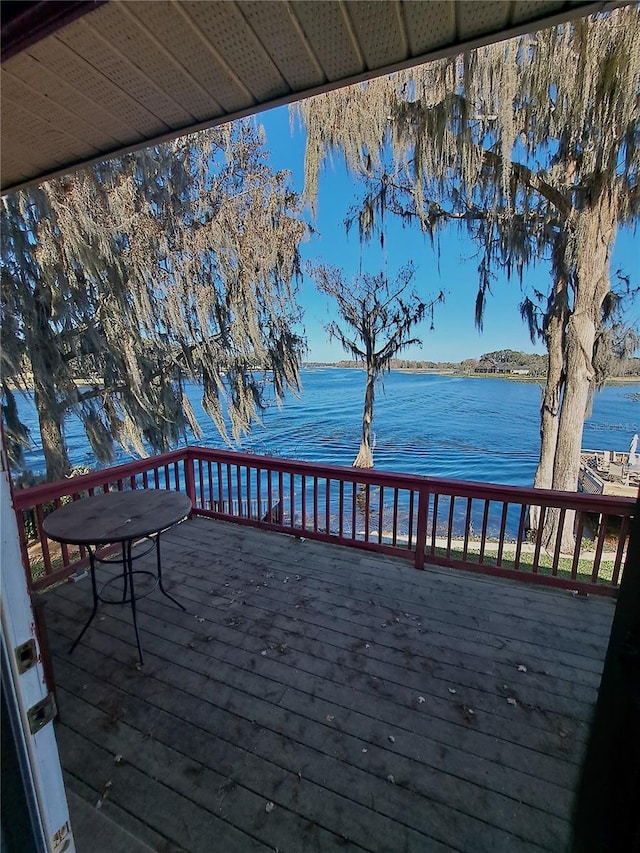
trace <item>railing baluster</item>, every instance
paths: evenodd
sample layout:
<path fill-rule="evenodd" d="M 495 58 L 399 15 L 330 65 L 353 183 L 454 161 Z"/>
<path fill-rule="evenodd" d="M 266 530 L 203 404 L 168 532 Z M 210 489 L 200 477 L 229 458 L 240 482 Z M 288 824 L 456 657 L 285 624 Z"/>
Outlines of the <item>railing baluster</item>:
<path fill-rule="evenodd" d="M 552 576 L 557 576 L 561 555 L 562 536 L 556 534 L 556 541 L 554 550 L 554 554 L 552 566 Z M 563 531 L 565 522 L 566 509 L 562 508 L 559 513 L 558 530 Z M 547 506 L 540 506 L 540 513 L 541 517 L 545 512 L 546 514 Z"/>
<path fill-rule="evenodd" d="M 196 494 L 195 473 L 195 467 L 194 460 L 191 456 L 187 456 L 184 463 L 185 494 L 190 500 L 193 508 L 198 506 L 198 498 Z M 202 501 L 202 487 L 201 485 L 200 498 Z M 200 475 L 202 476 L 200 465 Z"/>
<path fill-rule="evenodd" d="M 489 511 L 490 501 L 485 499 L 484 504 L 481 538 L 479 552 L 479 563 L 481 566 L 484 562 L 484 557 L 487 533 Z"/>
<path fill-rule="evenodd" d="M 67 566 L 70 562 L 69 555 L 69 551 L 68 544 L 64 543 L 60 543 L 61 552 L 62 556 L 63 566 Z M 54 509 L 59 509 L 63 504 L 58 496 L 54 501 Z"/>
<path fill-rule="evenodd" d="M 233 516 L 233 494 L 232 483 L 231 464 L 227 463 L 225 466 L 226 471 L 227 487 L 227 491 L 228 515 Z"/>
<path fill-rule="evenodd" d="M 200 501 L 200 505 L 202 508 L 206 507 L 206 503 L 207 499 L 205 496 L 204 473 L 204 465 L 202 461 L 198 459 L 198 477 Z M 209 508 L 211 508 L 211 503 L 209 499 Z"/>
<path fill-rule="evenodd" d="M 74 478 L 72 489 L 67 480 L 14 492 L 14 504 L 22 531 L 20 544 L 25 562 L 29 566 L 29 548 L 23 516 L 32 511 L 46 577 L 29 583 L 38 589 L 86 564 L 87 549 L 61 549 L 62 569 L 54 565 L 40 526 L 47 503 L 114 490 L 168 487 L 171 483 L 191 496 L 195 515 L 217 515 L 251 525 L 267 523 L 294 530 L 297 526 L 315 538 L 338 541 L 393 554 L 413 553 L 417 565 L 429 555 L 434 563 L 513 577 L 518 574 L 541 583 L 611 594 L 619 584 L 633 506 L 631 499 L 452 481 L 370 470 L 356 470 L 269 458 L 267 469 L 251 455 L 206 448 L 188 448 L 143 461 L 133 462 Z M 576 545 L 571 559 L 572 570 L 564 572 L 560 538 L 556 538 L 550 573 L 543 569 L 544 520 L 552 508 L 559 516 L 561 526 L 576 514 Z M 582 530 L 586 514 L 597 512 L 602 518 L 592 564 L 582 571 Z M 528 505 L 541 507 L 541 518 L 532 549 L 524 545 L 524 521 Z M 516 523 L 509 520 L 511 503 L 520 508 L 513 570 L 504 561 L 507 538 L 511 538 Z M 502 510 L 495 566 L 488 541 L 493 502 Z M 479 554 L 475 554 L 474 501 L 483 501 Z M 615 543 L 608 549 L 606 521 L 613 518 L 619 526 Z M 445 557 L 435 545 L 444 528 L 446 532 Z M 347 483 L 351 490 L 351 518 L 349 522 Z M 265 475 L 269 503 L 264 513 Z M 313 528 L 308 503 L 313 493 Z M 332 528 L 332 509 L 338 512 L 337 524 Z M 320 499 L 323 503 L 325 521 L 321 524 Z M 389 500 L 389 518 L 385 514 L 385 495 Z M 465 512 L 458 512 L 459 501 L 465 501 Z M 464 522 L 464 530 L 458 531 L 457 523 Z M 301 487 L 300 504 L 295 492 Z M 283 486 L 286 477 L 288 494 Z"/>
<path fill-rule="evenodd" d="M 416 537 L 416 543 L 414 565 L 416 569 L 424 569 L 427 532 L 429 504 L 429 492 L 427 488 L 421 487 L 418 493 L 418 515 Z"/>
<path fill-rule="evenodd" d="M 409 508 L 408 531 L 408 542 L 407 544 L 408 550 L 413 550 L 413 536 L 414 514 L 414 502 L 415 494 L 412 488 L 409 493 Z"/>
<path fill-rule="evenodd" d="M 392 544 L 395 548 L 397 545 L 397 532 L 398 510 L 398 498 L 399 496 L 397 487 L 394 487 L 393 492 L 394 497 L 393 504 L 393 512 L 392 535 Z"/>
<path fill-rule="evenodd" d="M 260 464 L 256 468 L 256 499 L 257 503 L 256 516 L 256 520 L 263 520 L 262 501 L 262 478 L 263 470 Z"/>
<path fill-rule="evenodd" d="M 592 569 L 591 580 L 594 584 L 598 582 L 598 576 L 606 535 L 608 516 L 606 515 L 601 515 L 600 520 L 600 526 L 595 555 Z"/>
<path fill-rule="evenodd" d="M 622 520 L 618 543 L 612 574 L 612 586 L 618 586 L 619 582 L 620 571 L 628 535 L 629 523 L 629 519 L 625 516 Z"/>
<path fill-rule="evenodd" d="M 514 571 L 520 571 L 520 560 L 523 543 L 527 508 L 525 504 L 522 504 L 520 511 L 516 548 L 514 559 Z"/>
<path fill-rule="evenodd" d="M 267 472 L 267 495 L 268 507 L 267 512 L 265 515 L 265 519 L 272 523 L 273 521 L 272 515 L 273 507 L 273 497 L 272 476 L 272 472 L 270 468 Z"/>
<path fill-rule="evenodd" d="M 538 527 L 536 535 L 532 569 L 533 573 L 538 573 L 539 560 L 542 542 L 543 532 L 545 520 L 546 508 L 545 506 L 540 507 L 540 512 L 538 520 Z"/>
<path fill-rule="evenodd" d="M 302 493 L 300 496 L 300 511 L 302 514 L 302 524 L 301 526 L 303 530 L 307 530 L 307 475 L 303 474 L 301 479 L 302 485 Z"/>
<path fill-rule="evenodd" d="M 364 520 L 365 524 L 365 542 L 370 542 L 370 487 L 369 483 L 364 484 L 365 504 L 365 516 Z"/>
<path fill-rule="evenodd" d="M 237 515 L 243 518 L 244 514 L 242 507 L 242 469 L 239 463 L 235 465 L 236 477 L 236 486 L 237 494 L 238 510 Z"/>
<path fill-rule="evenodd" d="M 446 552 L 447 559 L 450 559 L 453 534 L 454 509 L 455 507 L 455 496 L 450 494 L 450 499 L 448 521 Z"/>
<path fill-rule="evenodd" d="M 438 518 L 439 510 L 438 512 L 439 497 L 438 492 L 434 494 L 433 510 L 433 514 L 431 538 L 431 556 L 434 556 L 436 552 L 436 546 L 437 528 Z"/>
<path fill-rule="evenodd" d="M 465 528 L 463 548 L 463 560 L 466 561 L 468 552 L 469 536 L 471 524 L 471 520 L 472 498 L 468 497 L 467 500 L 467 504 L 465 520 Z"/>
<path fill-rule="evenodd" d="M 577 518 L 577 526 L 576 530 L 574 552 L 571 569 L 571 579 L 574 580 L 577 578 L 577 574 L 582 546 L 582 539 L 584 524 L 584 514 L 578 511 Z M 562 535 L 563 528 L 561 527 L 558 532 L 559 537 Z"/>
<path fill-rule="evenodd" d="M 356 528 L 356 485 L 355 481 L 352 481 L 352 518 L 351 535 L 351 539 L 355 541 L 357 539 Z"/>
<path fill-rule="evenodd" d="M 330 532 L 330 523 L 331 509 L 330 505 L 331 493 L 331 479 L 328 477 L 325 481 L 325 531 L 328 535 Z"/>
<path fill-rule="evenodd" d="M 498 547 L 496 564 L 497 568 L 502 566 L 502 561 L 506 529 L 506 523 L 509 503 L 505 501 L 503 504 L 500 529 L 498 543 Z"/>
<path fill-rule="evenodd" d="M 52 572 L 52 568 L 48 540 L 44 534 L 42 525 L 44 520 L 43 507 L 40 503 L 36 508 L 36 521 L 41 547 L 45 571 L 45 575 L 50 575 Z"/>

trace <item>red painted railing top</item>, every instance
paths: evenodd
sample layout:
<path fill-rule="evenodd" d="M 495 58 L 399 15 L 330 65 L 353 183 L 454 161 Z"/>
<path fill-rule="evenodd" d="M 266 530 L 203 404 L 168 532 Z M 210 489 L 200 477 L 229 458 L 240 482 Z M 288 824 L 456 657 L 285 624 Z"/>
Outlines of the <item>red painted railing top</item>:
<path fill-rule="evenodd" d="M 14 508 L 18 510 L 32 507 L 37 504 L 46 502 L 62 495 L 75 494 L 97 487 L 136 475 L 145 470 L 160 468 L 186 459 L 188 447 L 145 459 L 139 459 L 134 461 L 61 480 L 41 484 L 23 489 L 14 489 Z"/>
<path fill-rule="evenodd" d="M 93 472 L 70 479 L 47 483 L 14 492 L 14 505 L 16 510 L 27 508 L 65 494 L 77 493 L 138 474 L 143 470 L 158 468 L 177 462 L 196 459 L 225 462 L 229 464 L 304 475 L 324 479 L 340 479 L 344 481 L 418 490 L 424 489 L 444 495 L 454 494 L 458 496 L 517 503 L 527 503 L 631 517 L 637 504 L 633 498 L 609 495 L 593 495 L 577 492 L 564 492 L 523 487 L 392 472 L 376 469 L 362 469 L 346 466 L 329 465 L 194 446 L 190 446 L 164 454 Z"/>
<path fill-rule="evenodd" d="M 534 498 L 533 503 L 548 503 L 554 506 L 625 515 L 631 515 L 635 502 L 633 498 L 610 495 L 596 496 L 579 492 L 565 492 L 524 487 L 393 472 L 376 469 L 362 469 L 349 466 L 325 465 L 282 458 L 240 453 L 194 446 L 185 449 L 191 458 L 218 460 L 243 466 L 267 468 L 271 470 L 301 474 L 322 478 L 342 479 L 348 482 L 368 483 L 393 487 L 420 489 L 426 485 L 433 492 L 490 500 L 507 500 L 511 497 L 514 503 L 526 502 L 527 497 Z"/>
<path fill-rule="evenodd" d="M 82 564 L 83 554 L 68 554 L 64 548 L 54 564 L 43 528 L 43 517 L 62 502 L 114 486 L 119 489 L 169 488 L 183 490 L 191 499 L 195 514 L 386 553 L 412 557 L 418 570 L 428 563 L 476 571 L 588 592 L 616 594 L 629 535 L 629 521 L 638 506 L 632 498 L 563 492 L 314 463 L 193 446 L 68 479 L 15 491 L 13 501 L 22 526 L 21 546 L 29 581 L 36 590 L 67 576 Z M 543 544 L 544 522 L 530 533 L 527 524 L 528 511 L 536 506 L 539 520 L 558 509 L 556 540 Z M 40 549 L 44 572 L 36 562 L 33 571 L 27 544 L 36 541 L 35 560 Z M 572 524 L 573 545 L 564 546 L 564 524 Z M 598 518 L 595 534 L 583 537 L 586 528 L 593 529 L 593 518 Z M 612 539 L 607 530 L 611 518 L 615 525 Z"/>

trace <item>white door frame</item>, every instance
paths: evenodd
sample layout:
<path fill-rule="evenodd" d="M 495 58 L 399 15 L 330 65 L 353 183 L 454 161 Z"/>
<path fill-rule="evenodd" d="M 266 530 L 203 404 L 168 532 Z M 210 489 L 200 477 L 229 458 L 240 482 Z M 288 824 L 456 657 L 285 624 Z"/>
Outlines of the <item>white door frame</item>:
<path fill-rule="evenodd" d="M 11 724 L 29 815 L 20 816 L 21 820 L 29 821 L 36 839 L 37 853 L 76 853 L 53 724 L 40 714 L 40 723 L 28 714 L 39 702 L 46 701 L 49 693 L 42 664 L 33 610 L 22 562 L 17 522 L 13 506 L 5 456 L 2 451 L 0 469 L 0 533 L 1 585 L 0 602 L 2 637 L 2 688 L 9 710 L 10 720 L 3 720 L 3 725 Z M 34 662 L 26 671 L 20 673 L 16 651 L 22 648 Z"/>

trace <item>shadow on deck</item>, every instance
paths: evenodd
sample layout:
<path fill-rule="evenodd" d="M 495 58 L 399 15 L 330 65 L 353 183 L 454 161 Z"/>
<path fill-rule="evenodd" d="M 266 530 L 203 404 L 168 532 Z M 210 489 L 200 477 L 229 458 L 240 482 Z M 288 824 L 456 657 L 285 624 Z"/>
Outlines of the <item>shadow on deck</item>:
<path fill-rule="evenodd" d="M 89 609 L 90 581 L 64 585 L 47 594 L 47 619 L 60 713 L 56 731 L 68 792 L 80 797 L 154 850 L 191 852 L 308 851 L 564 851 L 569 846 L 571 812 L 611 625 L 615 603 L 450 570 L 430 569 L 420 572 L 401 560 L 200 518 L 185 522 L 162 536 L 165 585 L 188 609 L 184 614 L 157 591 L 139 602 L 137 612 L 146 664 L 139 669 L 129 606 L 104 607 L 71 657 L 66 653 Z M 97 850 L 96 846 L 77 837 L 79 853 Z"/>

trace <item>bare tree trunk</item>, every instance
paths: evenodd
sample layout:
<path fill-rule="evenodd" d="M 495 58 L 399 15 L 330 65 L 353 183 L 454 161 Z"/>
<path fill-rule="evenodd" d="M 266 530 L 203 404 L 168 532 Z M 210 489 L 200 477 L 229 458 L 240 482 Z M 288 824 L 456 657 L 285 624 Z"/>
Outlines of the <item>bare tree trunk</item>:
<path fill-rule="evenodd" d="M 362 427 L 362 437 L 359 451 L 353 463 L 353 467 L 366 468 L 372 468 L 374 463 L 373 460 L 373 452 L 371 446 L 371 426 L 373 418 L 374 394 L 376 373 L 370 366 L 367 370 L 367 376 Z"/>
<path fill-rule="evenodd" d="M 553 471 L 557 442 L 562 390 L 565 382 L 564 346 L 565 334 L 565 327 L 569 313 L 567 295 L 567 281 L 565 276 L 556 281 L 554 288 L 554 298 L 553 307 L 545 325 L 545 337 L 548 354 L 548 369 L 541 407 L 540 436 L 540 457 L 533 484 L 534 488 L 551 489 L 553 480 Z M 537 530 L 541 508 L 531 505 L 529 517 L 531 530 Z"/>
<path fill-rule="evenodd" d="M 559 423 L 552 485 L 554 490 L 577 491 L 585 413 L 587 409 L 590 385 L 593 377 L 592 359 L 596 332 L 600 318 L 602 303 L 610 287 L 609 269 L 610 255 L 616 231 L 615 204 L 609 193 L 600 192 L 594 205 L 579 212 L 576 229 L 577 251 L 574 305 L 567 325 L 566 340 L 566 381 Z M 572 551 L 574 546 L 574 512 L 566 512 L 564 527 L 560 532 L 563 551 Z M 558 535 L 559 514 L 552 514 L 545 528 L 545 541 L 550 548 Z"/>
<path fill-rule="evenodd" d="M 28 321 L 31 325 L 29 338 L 28 351 L 34 382 L 34 401 L 38 415 L 40 431 L 46 467 L 47 481 L 54 481 L 63 478 L 72 471 L 63 436 L 63 426 L 64 410 L 58 404 L 54 378 L 56 361 L 60 356 L 50 323 L 52 311 L 50 290 L 39 285 L 34 288 Z"/>
<path fill-rule="evenodd" d="M 47 391 L 38 383 L 34 390 L 34 400 L 37 410 L 44 457 L 45 457 L 47 481 L 54 481 L 62 479 L 70 473 L 71 466 L 63 436 L 60 417 L 55 417 L 51 411 L 51 404 L 46 403 Z"/>

